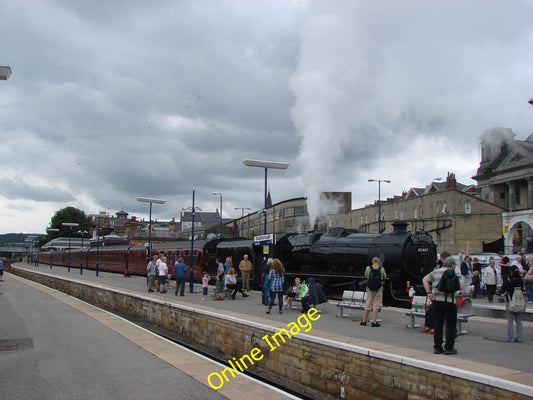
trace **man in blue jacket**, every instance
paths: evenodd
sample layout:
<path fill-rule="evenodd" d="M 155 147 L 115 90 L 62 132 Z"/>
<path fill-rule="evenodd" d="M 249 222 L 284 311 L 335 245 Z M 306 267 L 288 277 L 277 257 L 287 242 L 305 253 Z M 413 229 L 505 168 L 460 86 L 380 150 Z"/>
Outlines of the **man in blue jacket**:
<path fill-rule="evenodd" d="M 175 294 L 177 297 L 178 293 L 178 289 L 180 293 L 180 296 L 184 296 L 185 284 L 186 275 L 187 271 L 187 267 L 185 263 L 183 262 L 183 258 L 179 257 L 176 262 L 175 265 L 174 269 L 176 278 L 176 285 Z"/>

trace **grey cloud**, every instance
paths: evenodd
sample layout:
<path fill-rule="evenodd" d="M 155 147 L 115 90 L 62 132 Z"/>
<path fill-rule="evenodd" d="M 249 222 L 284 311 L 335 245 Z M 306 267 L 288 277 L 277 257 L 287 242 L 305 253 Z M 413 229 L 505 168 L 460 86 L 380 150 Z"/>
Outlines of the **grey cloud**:
<path fill-rule="evenodd" d="M 42 186 L 40 185 L 29 184 L 23 180 L 19 179 L 0 178 L 0 195 L 12 200 L 19 199 L 31 200 L 41 202 L 66 202 L 74 200 L 72 194 L 67 191 L 53 187 Z"/>

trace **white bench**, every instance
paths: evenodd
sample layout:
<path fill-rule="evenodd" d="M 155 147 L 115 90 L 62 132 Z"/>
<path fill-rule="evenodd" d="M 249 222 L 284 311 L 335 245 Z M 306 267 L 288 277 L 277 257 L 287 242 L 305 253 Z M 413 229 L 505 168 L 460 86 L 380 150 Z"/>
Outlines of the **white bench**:
<path fill-rule="evenodd" d="M 411 308 L 405 315 L 409 317 L 409 323 L 406 328 L 417 328 L 421 326 L 416 323 L 415 318 L 425 318 L 427 307 L 427 296 L 414 296 L 412 301 Z M 463 328 L 462 324 L 468 322 L 469 317 L 473 316 L 476 314 L 468 313 L 457 313 L 457 326 L 456 328 L 457 334 L 466 334 L 469 332 Z"/>
<path fill-rule="evenodd" d="M 411 305 L 411 309 L 404 315 L 409 316 L 409 323 L 406 328 L 417 328 L 421 326 L 416 323 L 415 318 L 420 317 L 424 317 L 427 309 L 427 296 L 413 296 Z"/>
<path fill-rule="evenodd" d="M 345 308 L 353 309 L 364 310 L 365 306 L 365 300 L 366 292 L 360 291 L 349 291 L 345 290 L 342 295 L 342 299 L 337 305 L 340 309 L 340 314 L 335 316 L 342 318 L 348 317 L 349 316 L 343 312 Z"/>

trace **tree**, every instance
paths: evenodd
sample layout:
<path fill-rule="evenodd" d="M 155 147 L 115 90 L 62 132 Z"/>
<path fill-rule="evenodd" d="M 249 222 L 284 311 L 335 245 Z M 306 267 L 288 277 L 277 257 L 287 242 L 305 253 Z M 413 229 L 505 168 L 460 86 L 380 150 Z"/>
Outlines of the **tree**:
<path fill-rule="evenodd" d="M 89 232 L 92 222 L 90 218 L 83 211 L 73 207 L 66 207 L 56 212 L 51 219 L 50 226 L 47 228 L 58 229 L 60 230 L 57 232 L 49 232 L 47 236 L 48 241 L 58 237 L 65 237 L 69 236 L 70 228 L 67 226 L 63 226 L 62 223 L 78 223 L 77 227 L 73 228 L 73 232 L 77 232 L 81 230 Z M 82 236 L 89 237 L 88 232 Z M 81 234 L 75 235 L 81 237 Z"/>

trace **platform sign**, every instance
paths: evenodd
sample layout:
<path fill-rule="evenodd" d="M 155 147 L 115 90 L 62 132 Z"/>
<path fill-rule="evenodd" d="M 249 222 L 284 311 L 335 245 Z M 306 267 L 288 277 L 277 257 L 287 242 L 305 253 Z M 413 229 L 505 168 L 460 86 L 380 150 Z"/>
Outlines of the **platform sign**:
<path fill-rule="evenodd" d="M 262 235 L 256 236 L 254 238 L 254 245 L 264 245 L 275 244 L 275 235 L 273 234 L 264 234 L 266 235 Z"/>

